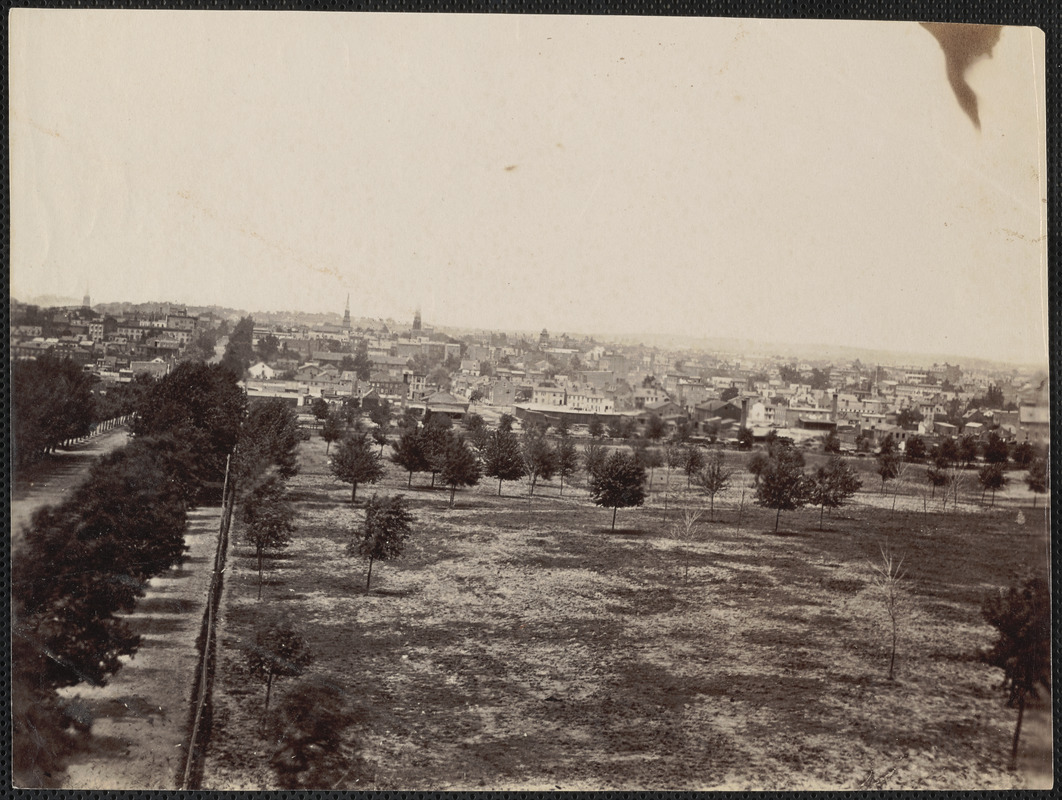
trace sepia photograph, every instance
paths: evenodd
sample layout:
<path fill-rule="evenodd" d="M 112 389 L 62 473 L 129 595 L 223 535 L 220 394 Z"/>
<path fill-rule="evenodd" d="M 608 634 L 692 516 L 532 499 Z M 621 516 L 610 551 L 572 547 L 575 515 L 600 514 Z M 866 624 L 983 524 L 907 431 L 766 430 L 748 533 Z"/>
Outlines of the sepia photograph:
<path fill-rule="evenodd" d="M 1050 432 L 1045 32 L 1013 25 L 639 16 L 15 9 L 8 12 L 10 236 L 9 310 L 12 779 L 16 787 L 76 790 L 1003 790 L 1052 788 Z"/>

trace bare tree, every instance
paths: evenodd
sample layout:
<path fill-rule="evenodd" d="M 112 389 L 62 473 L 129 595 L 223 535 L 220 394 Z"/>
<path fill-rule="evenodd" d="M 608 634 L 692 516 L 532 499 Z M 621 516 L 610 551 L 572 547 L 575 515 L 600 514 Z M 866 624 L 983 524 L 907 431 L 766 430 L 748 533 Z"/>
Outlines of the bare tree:
<path fill-rule="evenodd" d="M 689 545 L 695 540 L 699 530 L 700 521 L 703 514 L 703 509 L 698 509 L 686 504 L 675 528 L 675 536 L 683 543 L 684 583 L 688 580 L 690 550 Z"/>
<path fill-rule="evenodd" d="M 880 548 L 881 560 L 880 564 L 872 564 L 874 584 L 878 587 L 883 596 L 883 601 L 890 622 L 891 636 L 891 645 L 888 680 L 893 681 L 899 629 L 899 618 L 903 601 L 903 593 L 901 582 L 906 577 L 906 572 L 903 568 L 903 557 L 897 558 L 887 543 Z"/>
<path fill-rule="evenodd" d="M 721 448 L 713 448 L 709 453 L 704 467 L 693 476 L 693 482 L 710 496 L 710 518 L 714 523 L 714 499 L 717 494 L 726 490 L 730 485 L 734 471 L 726 467 L 724 454 Z"/>

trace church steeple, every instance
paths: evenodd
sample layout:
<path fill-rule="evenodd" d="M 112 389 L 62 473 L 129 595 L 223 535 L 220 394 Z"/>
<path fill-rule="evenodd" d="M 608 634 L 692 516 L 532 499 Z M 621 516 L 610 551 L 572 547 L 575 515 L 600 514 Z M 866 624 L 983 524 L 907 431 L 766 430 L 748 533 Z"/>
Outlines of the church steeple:
<path fill-rule="evenodd" d="M 345 308 L 344 312 L 343 323 L 343 329 L 349 331 L 351 328 L 350 308 L 349 301 L 349 292 L 347 295 Z"/>

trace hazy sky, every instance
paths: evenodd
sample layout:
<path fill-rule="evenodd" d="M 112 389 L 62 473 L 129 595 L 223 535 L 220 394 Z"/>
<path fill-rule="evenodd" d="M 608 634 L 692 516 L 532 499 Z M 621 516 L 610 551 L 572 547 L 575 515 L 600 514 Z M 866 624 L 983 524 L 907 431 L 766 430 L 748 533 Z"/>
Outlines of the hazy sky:
<path fill-rule="evenodd" d="M 640 18 L 16 10 L 10 16 L 12 294 L 81 296 L 88 286 L 94 302 L 167 300 L 265 310 L 341 311 L 348 291 L 354 316 L 409 318 L 419 304 L 427 324 L 594 332 L 666 332 L 951 353 L 1033 363 L 1047 360 L 1043 44 L 1039 31 L 1006 27 L 992 54 L 966 74 L 979 99 L 980 131 L 963 112 L 947 80 L 943 52 L 934 37 L 917 24 Z"/>

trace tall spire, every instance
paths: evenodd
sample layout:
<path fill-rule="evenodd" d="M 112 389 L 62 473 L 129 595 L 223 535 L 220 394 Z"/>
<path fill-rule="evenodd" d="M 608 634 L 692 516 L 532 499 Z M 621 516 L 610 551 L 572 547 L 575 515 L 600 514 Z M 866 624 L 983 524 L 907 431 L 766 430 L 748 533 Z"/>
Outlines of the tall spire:
<path fill-rule="evenodd" d="M 343 328 L 349 331 L 351 327 L 349 293 L 347 295 L 343 321 Z"/>

